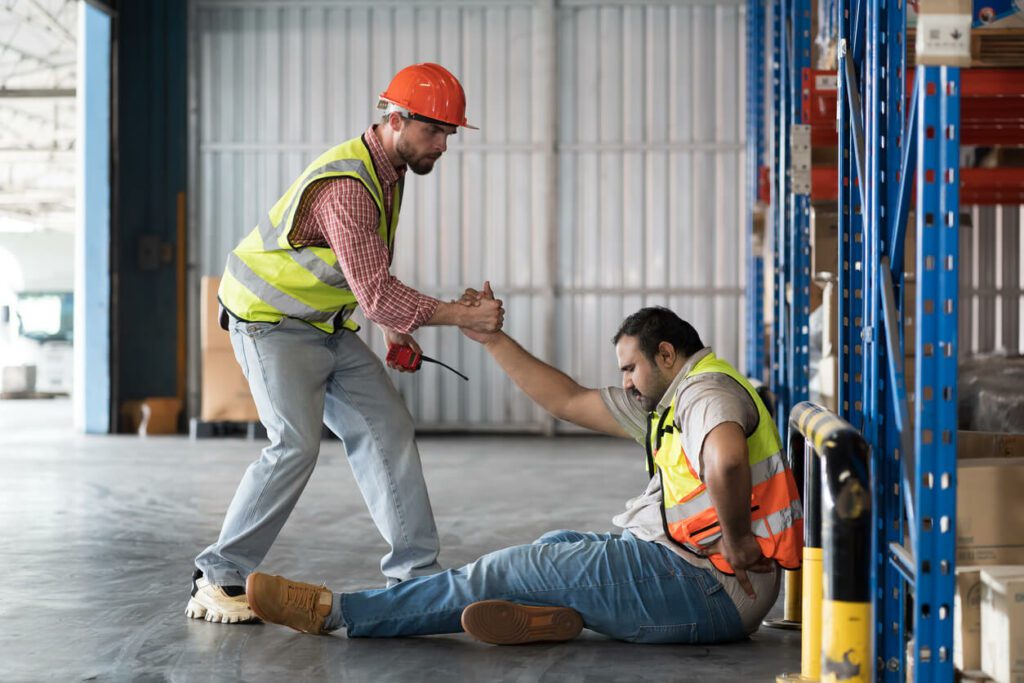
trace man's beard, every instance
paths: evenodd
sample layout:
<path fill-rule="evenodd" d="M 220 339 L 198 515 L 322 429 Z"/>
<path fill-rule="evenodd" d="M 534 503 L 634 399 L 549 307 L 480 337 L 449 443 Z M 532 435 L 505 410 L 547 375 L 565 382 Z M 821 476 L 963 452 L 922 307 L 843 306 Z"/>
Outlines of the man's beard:
<path fill-rule="evenodd" d="M 405 140 L 400 138 L 396 144 L 396 150 L 400 158 L 407 164 L 408 168 L 418 175 L 425 175 L 430 173 L 440 155 L 434 156 L 422 156 L 417 158 L 409 143 Z"/>
<path fill-rule="evenodd" d="M 645 412 L 651 412 L 655 410 L 661 398 L 650 398 L 645 396 L 635 389 L 631 391 L 632 396 L 640 405 Z"/>

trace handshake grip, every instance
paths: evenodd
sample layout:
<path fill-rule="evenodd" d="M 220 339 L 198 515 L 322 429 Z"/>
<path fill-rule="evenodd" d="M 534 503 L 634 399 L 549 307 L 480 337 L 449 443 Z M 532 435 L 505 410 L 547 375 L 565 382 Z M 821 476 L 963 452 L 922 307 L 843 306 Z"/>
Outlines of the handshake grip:
<path fill-rule="evenodd" d="M 423 361 L 434 363 L 443 367 L 454 373 L 467 382 L 469 378 L 457 370 L 440 361 L 415 352 L 409 345 L 389 344 L 386 359 L 389 364 L 393 364 L 412 372 L 417 372 L 421 367 Z"/>

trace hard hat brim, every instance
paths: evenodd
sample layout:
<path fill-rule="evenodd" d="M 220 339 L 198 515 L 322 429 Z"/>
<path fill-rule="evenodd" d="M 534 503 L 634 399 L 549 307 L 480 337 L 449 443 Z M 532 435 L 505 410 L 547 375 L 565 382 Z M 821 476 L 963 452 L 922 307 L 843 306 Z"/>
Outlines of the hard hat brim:
<path fill-rule="evenodd" d="M 446 121 L 426 116 L 410 110 L 405 104 L 397 102 L 385 97 L 385 93 L 381 93 L 378 97 L 378 103 L 377 108 L 382 110 L 387 108 L 385 103 L 399 107 L 410 115 L 409 118 L 423 122 L 434 123 L 458 127 L 475 130 L 479 130 L 479 127 L 472 125 L 467 122 L 459 123 Z"/>

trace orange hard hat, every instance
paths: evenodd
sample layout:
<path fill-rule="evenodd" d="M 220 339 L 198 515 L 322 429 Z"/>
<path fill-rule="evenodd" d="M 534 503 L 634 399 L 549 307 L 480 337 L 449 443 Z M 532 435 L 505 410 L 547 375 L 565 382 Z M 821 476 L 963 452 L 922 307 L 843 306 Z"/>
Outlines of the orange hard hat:
<path fill-rule="evenodd" d="M 385 108 L 389 103 L 409 112 L 410 118 L 469 128 L 477 128 L 468 124 L 465 115 L 466 100 L 464 90 L 456 77 L 443 67 L 434 63 L 419 63 L 407 67 L 399 71 L 394 77 L 386 90 L 380 94 L 380 108 Z"/>

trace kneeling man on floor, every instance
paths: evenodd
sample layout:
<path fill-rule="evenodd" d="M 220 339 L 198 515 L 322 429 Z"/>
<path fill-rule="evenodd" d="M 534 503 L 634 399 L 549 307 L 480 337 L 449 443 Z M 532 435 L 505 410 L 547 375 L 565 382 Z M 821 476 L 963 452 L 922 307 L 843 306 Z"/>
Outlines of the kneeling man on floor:
<path fill-rule="evenodd" d="M 481 641 L 498 644 L 571 640 L 585 627 L 619 640 L 649 643 L 718 643 L 740 640 L 755 631 L 778 597 L 781 569 L 799 567 L 802 544 L 802 512 L 796 485 L 768 410 L 745 378 L 703 344 L 695 329 L 667 308 L 644 308 L 626 319 L 613 339 L 623 387 L 585 388 L 560 371 L 534 357 L 505 333 L 462 332 L 482 345 L 527 396 L 556 417 L 605 434 L 635 439 L 644 449 L 650 482 L 613 521 L 622 534 L 553 531 L 531 543 L 494 551 L 465 566 L 429 576 L 416 577 L 389 588 L 343 593 L 258 572 L 248 576 L 246 595 L 253 612 L 262 619 L 318 635 L 345 628 L 349 637 L 390 637 L 467 632 Z M 493 296 L 488 290 L 466 294 L 477 299 Z M 584 479 L 566 486 L 587 486 Z"/>

